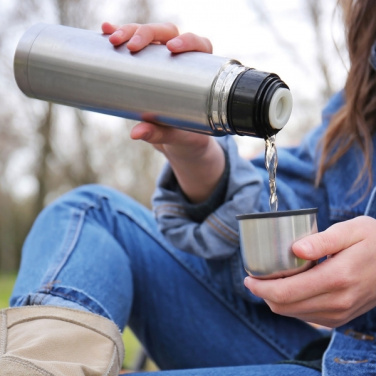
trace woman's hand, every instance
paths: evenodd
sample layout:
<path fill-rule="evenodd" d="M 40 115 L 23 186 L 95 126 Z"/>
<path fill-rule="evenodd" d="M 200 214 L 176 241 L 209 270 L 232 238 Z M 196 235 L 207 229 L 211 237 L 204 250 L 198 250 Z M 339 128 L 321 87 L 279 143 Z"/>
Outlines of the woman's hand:
<path fill-rule="evenodd" d="M 180 186 L 192 202 L 202 202 L 211 194 L 222 174 L 224 169 L 224 156 L 221 148 L 214 138 L 204 135 L 180 130 L 172 127 L 162 126 L 147 122 L 143 122 L 136 125 L 131 132 L 131 138 L 135 140 L 142 140 L 151 144 L 168 158 Z M 120 26 L 116 26 L 109 23 L 102 23 L 102 33 L 110 35 L 109 41 L 115 46 L 126 43 L 127 48 L 133 52 L 139 51 L 150 44 L 165 44 L 172 53 L 178 53 L 190 51 L 196 51 L 208 53 L 212 53 L 212 46 L 209 40 L 191 33 L 179 35 L 177 27 L 171 23 L 151 24 L 131 24 Z"/>
<path fill-rule="evenodd" d="M 245 285 L 256 295 L 264 299 L 271 309 L 275 313 L 330 327 L 338 327 L 368 311 L 376 306 L 376 220 L 370 217 L 362 216 L 332 226 L 323 232 L 308 236 L 296 242 L 293 246 L 293 252 L 298 256 L 304 259 L 315 260 L 330 255 L 328 259 L 309 270 L 294 276 L 283 279 L 269 280 L 260 280 L 250 277 L 245 278 Z"/>
<path fill-rule="evenodd" d="M 129 24 L 121 26 L 116 26 L 106 22 L 102 24 L 102 30 L 104 34 L 109 34 L 111 43 L 116 46 L 127 42 L 127 48 L 135 53 L 152 43 L 165 44 L 171 52 L 176 53 L 191 51 L 196 51 L 208 53 L 212 53 L 212 46 L 210 41 L 206 38 L 198 36 L 192 33 L 187 33 L 180 35 L 178 29 L 174 24 L 170 23 L 138 24 Z"/>

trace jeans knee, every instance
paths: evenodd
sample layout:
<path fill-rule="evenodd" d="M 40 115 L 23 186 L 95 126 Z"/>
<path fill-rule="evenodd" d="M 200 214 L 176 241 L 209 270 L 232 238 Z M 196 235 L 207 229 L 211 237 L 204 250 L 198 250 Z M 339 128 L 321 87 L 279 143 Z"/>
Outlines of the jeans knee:
<path fill-rule="evenodd" d="M 76 205 L 83 208 L 92 207 L 100 207 L 103 200 L 104 199 L 110 200 L 113 195 L 119 194 L 113 189 L 102 185 L 96 184 L 86 184 L 78 187 L 68 192 L 61 197 L 57 202 L 62 202 L 70 204 Z"/>
<path fill-rule="evenodd" d="M 96 209 L 100 209 L 104 206 L 108 206 L 108 205 L 116 207 L 116 202 L 122 202 L 123 204 L 132 199 L 125 194 L 119 192 L 112 188 L 98 184 L 89 184 L 80 186 L 69 191 L 58 198 L 47 207 L 50 209 L 54 209 L 57 207 L 68 207 L 86 211 L 91 208 Z"/>

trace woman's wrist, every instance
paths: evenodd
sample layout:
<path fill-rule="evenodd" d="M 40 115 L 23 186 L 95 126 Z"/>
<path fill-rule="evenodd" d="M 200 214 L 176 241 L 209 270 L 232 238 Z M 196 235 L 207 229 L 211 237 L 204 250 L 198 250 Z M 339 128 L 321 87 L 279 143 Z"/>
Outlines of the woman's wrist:
<path fill-rule="evenodd" d="M 175 175 L 180 187 L 188 199 L 193 203 L 200 203 L 206 200 L 211 195 L 222 176 L 225 169 L 225 156 L 222 147 L 217 143 L 215 139 L 210 137 L 206 147 L 203 152 L 197 153 L 188 153 L 184 156 L 183 154 L 173 156 L 165 153 L 170 162 L 171 167 Z"/>

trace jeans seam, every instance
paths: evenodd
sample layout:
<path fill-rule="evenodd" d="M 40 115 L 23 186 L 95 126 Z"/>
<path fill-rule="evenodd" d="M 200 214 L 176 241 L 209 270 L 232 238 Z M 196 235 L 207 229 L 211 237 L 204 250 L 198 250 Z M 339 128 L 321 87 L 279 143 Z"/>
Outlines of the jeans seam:
<path fill-rule="evenodd" d="M 42 280 L 42 286 L 45 286 L 45 290 L 46 292 L 50 291 L 53 282 L 64 266 L 72 253 L 74 248 L 76 244 L 84 222 L 84 218 L 87 210 L 82 210 L 72 209 L 72 215 L 66 237 L 61 248 L 60 249 L 59 254 L 61 255 L 61 259 L 59 263 L 55 266 L 47 271 Z"/>
<path fill-rule="evenodd" d="M 81 208 L 77 209 L 78 208 L 71 209 L 71 216 L 67 231 L 62 245 L 59 250 L 60 259 L 58 263 L 53 265 L 45 274 L 43 278 L 42 277 L 41 288 L 34 295 L 32 304 L 37 305 L 42 305 L 44 301 L 48 301 L 48 296 L 51 295 L 65 299 L 81 305 L 80 301 L 75 300 L 68 296 L 64 296 L 60 293 L 54 290 L 54 284 L 57 277 L 69 259 L 76 245 L 83 228 L 85 217 L 88 211 L 93 208 L 98 209 L 101 207 L 100 202 L 103 199 L 109 199 L 103 195 L 98 195 L 96 203 L 85 203 L 81 205 Z M 91 297 L 87 296 L 90 300 L 95 302 L 102 310 L 102 315 L 104 315 L 110 319 L 113 319 L 107 310 Z"/>

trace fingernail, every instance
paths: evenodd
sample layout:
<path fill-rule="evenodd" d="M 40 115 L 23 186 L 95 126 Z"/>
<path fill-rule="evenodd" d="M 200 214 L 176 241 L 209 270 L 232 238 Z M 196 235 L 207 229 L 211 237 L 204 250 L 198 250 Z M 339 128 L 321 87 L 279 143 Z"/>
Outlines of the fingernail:
<path fill-rule="evenodd" d="M 248 289 L 248 285 L 250 281 L 250 277 L 246 277 L 244 280 L 244 284 Z"/>
<path fill-rule="evenodd" d="M 167 44 L 169 48 L 176 49 L 178 49 L 182 47 L 183 45 L 183 43 L 181 39 L 177 38 L 170 40 Z"/>
<path fill-rule="evenodd" d="M 130 44 L 139 45 L 142 41 L 142 40 L 141 36 L 137 35 L 134 35 L 129 41 L 128 43 Z"/>
<path fill-rule="evenodd" d="M 124 34 L 122 30 L 119 30 L 115 31 L 112 35 L 112 36 L 120 38 L 122 38 Z"/>
<path fill-rule="evenodd" d="M 313 249 L 311 243 L 303 239 L 302 239 L 295 242 L 294 247 L 299 248 L 304 254 L 308 259 L 312 254 L 313 256 Z"/>

